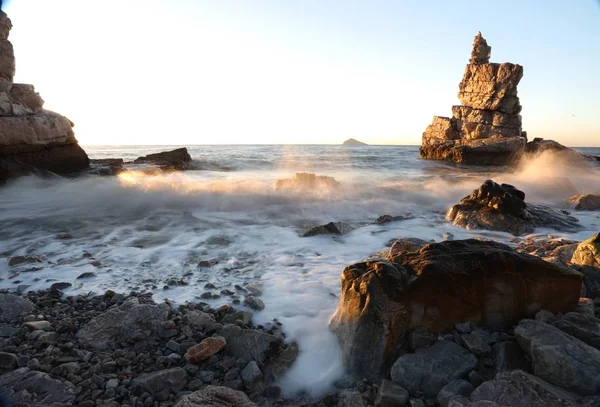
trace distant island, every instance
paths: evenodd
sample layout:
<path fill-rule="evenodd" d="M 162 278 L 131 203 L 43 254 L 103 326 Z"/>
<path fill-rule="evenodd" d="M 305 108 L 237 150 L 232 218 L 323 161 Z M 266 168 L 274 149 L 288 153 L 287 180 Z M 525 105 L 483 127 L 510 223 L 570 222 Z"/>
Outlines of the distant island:
<path fill-rule="evenodd" d="M 343 145 L 352 146 L 363 146 L 368 144 L 364 143 L 352 138 L 349 139 L 343 142 Z"/>

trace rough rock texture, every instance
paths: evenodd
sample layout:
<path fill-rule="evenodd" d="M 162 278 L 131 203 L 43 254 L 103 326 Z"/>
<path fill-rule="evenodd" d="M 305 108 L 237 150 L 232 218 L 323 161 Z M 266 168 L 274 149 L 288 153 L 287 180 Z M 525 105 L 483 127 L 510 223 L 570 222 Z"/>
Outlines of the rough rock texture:
<path fill-rule="evenodd" d="M 600 192 L 594 194 L 580 194 L 570 197 L 566 202 L 570 205 L 576 210 L 595 211 L 600 210 Z"/>
<path fill-rule="evenodd" d="M 543 309 L 562 313 L 574 310 L 579 299 L 582 278 L 579 273 L 527 254 L 517 253 L 508 246 L 494 242 L 471 239 L 431 243 L 416 251 L 403 251 L 389 256 L 388 260 L 374 260 L 348 266 L 342 273 L 342 288 L 339 306 L 330 324 L 342 347 L 343 359 L 349 373 L 360 377 L 377 376 L 390 366 L 397 356 L 397 348 L 407 333 L 416 327 L 424 327 L 433 333 L 453 329 L 456 322 L 471 321 L 493 328 L 506 327 Z"/>
<path fill-rule="evenodd" d="M 227 387 L 219 386 L 207 386 L 200 390 L 183 397 L 175 404 L 175 407 L 256 407 L 256 404 L 251 401 L 244 393 Z"/>
<path fill-rule="evenodd" d="M 278 344 L 277 338 L 271 335 L 255 330 L 243 330 L 239 327 L 234 325 L 227 325 L 219 333 L 226 341 L 225 351 L 230 355 L 250 361 L 254 360 L 261 366 L 267 359 L 270 354 Z"/>
<path fill-rule="evenodd" d="M 393 365 L 390 374 L 392 381 L 398 384 L 414 395 L 418 392 L 422 392 L 427 398 L 435 398 L 443 387 L 452 381 L 464 377 L 477 366 L 477 358 L 459 345 L 448 341 L 440 341 L 430 347 L 421 349 L 414 353 L 401 356 Z"/>
<path fill-rule="evenodd" d="M 520 370 L 515 370 L 510 372 L 503 372 L 498 374 L 493 380 L 485 382 L 480 386 L 476 388 L 469 398 L 473 402 L 481 402 L 485 401 L 496 402 L 499 406 L 524 407 L 546 407 L 550 406 L 561 407 L 574 407 L 578 405 L 576 398 L 571 394 L 537 377 Z M 470 404 L 462 404 L 466 406 L 470 406 Z"/>
<path fill-rule="evenodd" d="M 43 101 L 31 85 L 12 83 L 15 70 L 15 60 L 12 46 L 7 37 L 12 26 L 10 20 L 4 12 L 0 12 L 0 96 L 0 182 L 41 169 L 59 174 L 71 173 L 89 167 L 89 159 L 77 143 L 72 128 L 73 124 L 64 116 L 43 109 Z"/>
<path fill-rule="evenodd" d="M 573 337 L 553 326 L 544 322 L 532 320 L 522 320 L 514 330 L 519 344 L 532 360 L 533 374 L 561 388 L 583 396 L 600 394 L 600 351 Z"/>
<path fill-rule="evenodd" d="M 187 380 L 187 373 L 185 369 L 181 368 L 172 368 L 145 374 L 138 376 L 132 383 L 132 389 L 135 394 L 142 394 L 145 392 L 156 393 L 168 389 L 178 391 L 185 387 Z"/>
<path fill-rule="evenodd" d="M 188 363 L 197 365 L 223 349 L 226 344 L 226 340 L 222 337 L 217 336 L 211 337 L 205 339 L 197 345 L 190 347 L 184 355 Z"/>
<path fill-rule="evenodd" d="M 589 266 L 597 268 L 600 268 L 600 233 L 599 233 L 580 243 L 575 251 L 571 260 L 572 263 L 583 266 Z"/>
<path fill-rule="evenodd" d="M 154 305 L 148 304 L 139 304 L 137 299 L 133 298 L 117 308 L 113 308 L 91 320 L 77 332 L 77 337 L 81 343 L 90 347 L 99 349 L 108 347 L 112 343 L 132 338 L 139 334 L 155 334 L 161 330 L 163 321 L 165 323 L 168 313 L 169 307 L 165 304 Z"/>
<path fill-rule="evenodd" d="M 33 304 L 29 301 L 18 296 L 11 294 L 4 294 L 0 293 L 0 323 L 7 322 L 23 316 L 29 313 L 33 310 Z"/>
<path fill-rule="evenodd" d="M 517 86 L 523 74 L 522 66 L 509 63 L 489 63 L 491 48 L 479 32 L 474 41 L 470 62 L 459 85 L 458 97 L 463 105 L 452 107 L 452 118 L 435 116 L 432 123 L 423 134 L 420 156 L 424 158 L 453 161 L 459 163 L 482 165 L 505 165 L 513 160 L 525 150 L 526 137 L 521 128 L 521 108 L 517 94 Z"/>
<path fill-rule="evenodd" d="M 9 398 L 16 405 L 34 405 L 40 407 L 58 405 L 71 405 L 75 398 L 75 386 L 70 382 L 57 379 L 46 373 L 31 370 L 28 368 L 24 367 L 5 374 L 0 377 L 0 387 L 4 396 Z"/>
<path fill-rule="evenodd" d="M 134 162 L 138 164 L 147 163 L 155 165 L 159 167 L 163 170 L 183 170 L 187 169 L 189 164 L 192 160 L 186 148 L 179 148 L 174 150 L 156 153 L 137 158 Z"/>
<path fill-rule="evenodd" d="M 566 231 L 572 231 L 580 228 L 577 219 L 562 211 L 540 205 L 526 204 L 525 199 L 525 194 L 511 185 L 505 184 L 498 184 L 491 180 L 487 180 L 477 189 L 449 209 L 445 218 L 458 226 L 468 229 L 483 229 L 503 231 L 518 235 L 533 232 L 536 227 L 543 227 Z"/>
<path fill-rule="evenodd" d="M 349 233 L 353 228 L 349 225 L 343 222 L 330 222 L 330 223 L 312 228 L 303 234 L 302 233 L 302 237 L 310 237 L 320 235 L 341 235 Z"/>
<path fill-rule="evenodd" d="M 570 335 L 588 344 L 597 349 L 600 349 L 600 319 L 596 318 L 592 315 L 588 315 L 577 312 L 571 312 L 561 317 L 559 320 L 551 322 L 551 324 Z"/>

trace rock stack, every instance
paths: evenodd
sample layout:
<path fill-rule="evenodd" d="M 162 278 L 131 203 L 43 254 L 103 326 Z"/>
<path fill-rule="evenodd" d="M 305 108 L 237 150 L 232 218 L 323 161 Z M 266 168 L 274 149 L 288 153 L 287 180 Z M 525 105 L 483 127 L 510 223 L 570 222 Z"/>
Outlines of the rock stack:
<path fill-rule="evenodd" d="M 505 165 L 524 150 L 527 135 L 521 130 L 521 107 L 517 93 L 517 86 L 523 74 L 523 67 L 517 64 L 507 63 L 489 63 L 491 48 L 479 32 L 474 41 L 470 62 L 467 66 L 462 80 L 459 85 L 458 96 L 462 105 L 452 107 L 452 118 L 436 116 L 423 134 L 420 154 L 422 158 L 452 161 L 459 163 L 479 165 Z"/>
<path fill-rule="evenodd" d="M 10 178 L 40 170 L 44 170 L 59 174 L 69 173 L 89 167 L 88 156 L 78 144 L 72 129 L 73 123 L 64 116 L 43 109 L 43 101 L 32 85 L 13 83 L 15 71 L 15 60 L 13 47 L 8 38 L 12 25 L 10 20 L 4 12 L 0 11 L 0 183 Z"/>

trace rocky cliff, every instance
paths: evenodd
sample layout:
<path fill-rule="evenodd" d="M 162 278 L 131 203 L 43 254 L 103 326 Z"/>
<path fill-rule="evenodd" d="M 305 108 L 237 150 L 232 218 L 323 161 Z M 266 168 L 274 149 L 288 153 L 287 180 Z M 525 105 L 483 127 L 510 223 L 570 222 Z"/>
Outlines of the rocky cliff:
<path fill-rule="evenodd" d="M 424 132 L 420 152 L 421 158 L 444 160 L 460 163 L 480 165 L 504 165 L 523 151 L 526 143 L 526 134 L 522 131 L 520 114 L 521 108 L 517 94 L 517 86 L 523 75 L 523 66 L 510 63 L 489 63 L 491 48 L 479 32 L 474 41 L 470 62 L 467 66 L 462 80 L 459 85 L 458 97 L 462 105 L 452 107 L 452 118 L 436 116 Z"/>
<path fill-rule="evenodd" d="M 73 123 L 62 115 L 43 109 L 43 101 L 32 85 L 13 83 L 15 71 L 15 60 L 13 47 L 8 38 L 12 25 L 10 20 L 4 12 L 0 11 L 0 183 L 8 179 L 40 170 L 61 174 L 71 173 L 88 167 L 89 163 L 87 155 L 78 144 L 72 129 Z"/>

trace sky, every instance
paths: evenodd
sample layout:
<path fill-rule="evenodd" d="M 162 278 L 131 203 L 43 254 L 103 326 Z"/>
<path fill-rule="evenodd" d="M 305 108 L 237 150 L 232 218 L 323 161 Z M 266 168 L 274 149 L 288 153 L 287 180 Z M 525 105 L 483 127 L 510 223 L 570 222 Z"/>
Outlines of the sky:
<path fill-rule="evenodd" d="M 524 65 L 524 76 L 519 86 L 524 128 L 530 137 L 552 138 L 568 146 L 600 146 L 600 2 L 593 0 L 418 1 L 250 0 L 126 0 L 114 1 L 60 0 L 5 0 L 5 9 L 13 23 L 10 39 L 14 46 L 17 66 L 16 82 L 33 84 L 46 102 L 45 107 L 65 115 L 74 122 L 76 135 L 82 145 L 145 144 L 316 144 L 339 144 L 350 137 L 372 144 L 420 144 L 422 134 L 434 115 L 451 116 L 451 106 L 458 104 L 458 86 L 470 55 L 473 38 L 480 30 L 492 48 L 492 62 L 512 62 Z"/>

